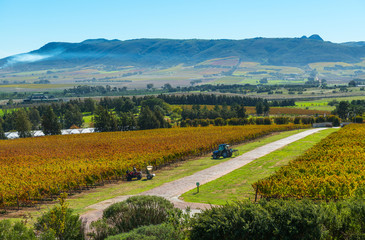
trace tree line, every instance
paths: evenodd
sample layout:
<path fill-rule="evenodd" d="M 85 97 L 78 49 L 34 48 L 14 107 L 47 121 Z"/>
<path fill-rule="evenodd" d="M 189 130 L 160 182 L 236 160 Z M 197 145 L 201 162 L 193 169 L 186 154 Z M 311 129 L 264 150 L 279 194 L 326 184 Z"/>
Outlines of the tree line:
<path fill-rule="evenodd" d="M 329 103 L 329 105 L 335 106 L 335 110 L 332 113 L 339 116 L 341 119 L 346 120 L 346 119 L 350 121 L 356 120 L 356 122 L 361 120 L 362 123 L 362 117 L 361 117 L 365 112 L 365 100 L 352 100 L 351 102 L 347 101 L 341 101 L 339 102 L 335 100 Z"/>
<path fill-rule="evenodd" d="M 271 117 L 265 116 L 267 117 L 254 117 L 246 118 L 238 117 L 223 119 L 225 118 L 220 117 L 213 119 L 201 119 L 197 118 L 193 119 L 189 119 L 189 118 L 181 120 L 180 127 L 203 127 L 211 125 L 217 126 L 221 126 L 232 125 L 232 126 L 239 125 L 270 125 L 274 123 L 278 125 L 291 123 L 296 124 L 302 124 L 306 125 L 316 123 L 331 122 L 333 126 L 340 126 L 340 120 L 338 116 L 333 115 L 329 115 L 324 117 L 325 116 L 311 117 L 307 116 L 287 117 L 283 116 Z"/>
<path fill-rule="evenodd" d="M 32 134 L 32 130 L 42 130 L 45 135 L 52 135 L 61 134 L 61 129 L 76 128 L 82 127 L 83 123 L 83 113 L 95 116 L 93 122 L 96 131 L 102 132 L 109 131 L 123 131 L 141 129 L 166 128 L 171 126 L 165 119 L 170 107 L 161 99 L 152 97 L 137 99 L 138 98 L 131 99 L 123 97 L 114 99 L 108 98 L 103 98 L 98 102 L 92 99 L 78 100 L 72 100 L 66 103 L 38 104 L 28 108 L 20 108 L 13 110 L 4 110 L 4 114 L 0 119 L 0 138 L 5 139 L 5 132 L 12 131 L 18 131 L 19 137 L 30 137 Z M 136 104 L 140 104 L 140 110 Z"/>
<path fill-rule="evenodd" d="M 200 94 L 178 95 L 173 95 L 161 94 L 157 96 L 169 104 L 188 105 L 200 104 L 201 105 L 230 105 L 230 106 L 234 105 L 255 106 L 259 102 L 265 101 L 261 98 L 257 98 L 241 96 L 215 95 L 217 94 Z M 295 106 L 295 100 L 285 100 L 277 101 L 267 102 L 273 106 Z"/>

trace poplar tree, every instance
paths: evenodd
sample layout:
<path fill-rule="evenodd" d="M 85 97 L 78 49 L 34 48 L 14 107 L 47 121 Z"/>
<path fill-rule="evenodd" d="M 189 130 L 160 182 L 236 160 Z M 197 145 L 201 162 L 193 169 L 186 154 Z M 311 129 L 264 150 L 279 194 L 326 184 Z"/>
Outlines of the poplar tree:
<path fill-rule="evenodd" d="M 31 123 L 29 119 L 27 114 L 24 109 L 20 109 L 16 112 L 15 123 L 15 128 L 18 132 L 20 138 L 30 137 L 32 136 L 30 131 L 31 131 L 32 124 Z"/>
<path fill-rule="evenodd" d="M 42 124 L 41 122 L 43 133 L 46 135 L 54 135 L 61 134 L 61 125 L 56 115 L 53 111 L 53 109 L 49 106 L 46 111 L 42 117 Z"/>

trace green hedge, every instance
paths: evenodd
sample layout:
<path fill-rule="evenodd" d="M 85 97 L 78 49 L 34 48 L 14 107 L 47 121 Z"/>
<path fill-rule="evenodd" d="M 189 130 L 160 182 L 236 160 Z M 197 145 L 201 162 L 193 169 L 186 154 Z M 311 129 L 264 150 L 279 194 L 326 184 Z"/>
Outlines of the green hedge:
<path fill-rule="evenodd" d="M 124 233 L 114 236 L 109 237 L 105 240 L 181 240 L 185 238 L 184 234 L 181 232 L 176 230 L 172 225 L 166 224 L 159 224 L 161 225 L 156 225 L 144 226 L 137 228 L 127 233 Z"/>
<path fill-rule="evenodd" d="M 248 239 L 263 240 L 270 239 L 274 240 L 278 239 L 282 240 L 301 239 L 305 240 L 326 239 L 365 239 L 365 201 L 360 199 L 327 203 L 316 203 L 312 201 L 305 200 L 301 201 L 289 200 L 281 200 L 261 201 L 257 204 L 250 202 L 241 202 L 227 205 L 206 210 L 191 220 L 191 240 L 209 240 L 222 239 L 233 240 Z"/>

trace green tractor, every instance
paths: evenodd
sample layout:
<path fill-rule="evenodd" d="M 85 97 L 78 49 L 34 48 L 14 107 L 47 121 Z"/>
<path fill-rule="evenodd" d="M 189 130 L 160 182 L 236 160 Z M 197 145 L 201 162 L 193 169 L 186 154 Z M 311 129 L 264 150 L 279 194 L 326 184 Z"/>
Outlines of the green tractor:
<path fill-rule="evenodd" d="M 239 151 L 235 149 L 230 149 L 228 144 L 220 144 L 217 150 L 213 152 L 212 157 L 214 159 L 218 159 L 222 156 L 223 158 L 232 157 L 233 153 Z"/>

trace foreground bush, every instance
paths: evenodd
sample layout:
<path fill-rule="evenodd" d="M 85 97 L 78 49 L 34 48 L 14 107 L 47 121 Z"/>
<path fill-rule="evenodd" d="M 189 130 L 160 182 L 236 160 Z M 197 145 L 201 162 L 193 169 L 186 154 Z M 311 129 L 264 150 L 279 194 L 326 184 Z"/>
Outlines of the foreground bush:
<path fill-rule="evenodd" d="M 60 205 L 56 206 L 38 218 L 35 224 L 35 229 L 41 232 L 41 239 L 77 240 L 81 240 L 84 239 L 82 222 L 79 218 L 79 215 L 73 213 L 72 209 L 68 208 L 68 205 L 65 201 L 67 195 L 62 193 L 60 199 L 59 197 Z"/>
<path fill-rule="evenodd" d="M 181 240 L 185 237 L 183 233 L 179 231 L 176 230 L 172 225 L 164 223 L 164 224 L 157 225 L 143 226 L 135 229 L 127 233 L 120 234 L 115 236 L 108 237 L 107 240 Z"/>
<path fill-rule="evenodd" d="M 93 239 L 103 239 L 110 236 L 129 231 L 135 228 L 143 226 L 160 224 L 168 221 L 171 217 L 175 215 L 175 212 L 181 212 L 181 210 L 175 209 L 172 203 L 162 197 L 152 196 L 133 196 L 124 201 L 114 204 L 104 210 L 102 219 L 96 222 L 92 223 L 93 233 L 92 232 Z"/>
<path fill-rule="evenodd" d="M 205 211 L 192 220 L 191 239 L 211 240 L 218 239 L 230 239 L 234 240 L 243 239 L 254 239 L 258 240 L 271 239 L 320 239 L 321 234 L 320 230 L 318 209 L 309 202 L 275 201 L 270 202 L 262 201 L 260 204 L 254 204 L 250 202 L 242 202 L 228 205 L 221 207 L 216 207 Z"/>
<path fill-rule="evenodd" d="M 72 209 L 68 208 L 68 205 L 65 201 L 67 194 L 61 194 L 61 197 L 59 198 L 60 204 L 56 206 L 38 218 L 34 226 L 37 231 L 37 237 L 32 228 L 27 228 L 23 222 L 18 222 L 13 224 L 8 220 L 0 221 L 0 240 L 37 240 L 35 239 L 44 240 L 83 240 L 84 236 L 83 227 L 78 215 L 72 213 Z"/>
<path fill-rule="evenodd" d="M 295 201 L 297 200 L 281 200 L 261 201 L 257 204 L 250 202 L 241 202 L 219 207 L 215 207 L 200 214 L 193 218 L 191 224 L 191 240 L 212 240 L 216 239 L 241 240 L 264 240 L 269 239 L 276 240 L 306 239 L 310 240 L 321 239 L 325 240 L 334 239 L 365 239 L 365 202 L 363 198 L 350 200 L 326 203 L 318 203 L 307 200 Z"/>
<path fill-rule="evenodd" d="M 0 239 L 3 240 L 35 240 L 36 238 L 34 233 L 32 229 L 28 229 L 23 222 L 17 222 L 13 224 L 8 220 L 2 220 L 4 221 L 0 221 Z"/>

